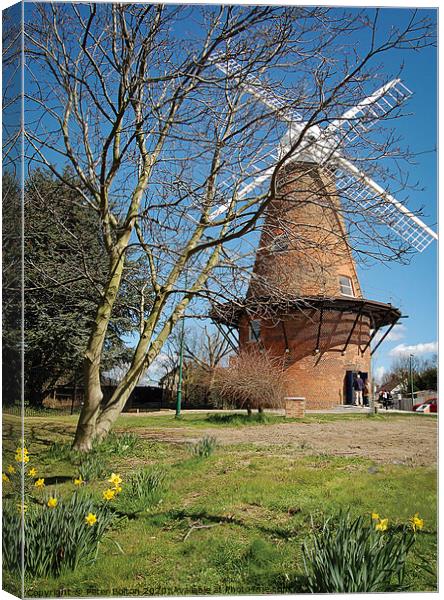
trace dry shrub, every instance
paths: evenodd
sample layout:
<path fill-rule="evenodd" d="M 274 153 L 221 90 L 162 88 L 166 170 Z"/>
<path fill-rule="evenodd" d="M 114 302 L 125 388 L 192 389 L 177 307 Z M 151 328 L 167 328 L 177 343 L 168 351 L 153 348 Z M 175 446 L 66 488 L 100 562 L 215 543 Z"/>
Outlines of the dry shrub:
<path fill-rule="evenodd" d="M 212 376 L 212 388 L 223 401 L 227 405 L 245 409 L 280 408 L 284 406 L 284 398 L 286 394 L 286 382 L 287 378 L 282 358 L 273 357 L 264 350 L 253 349 L 242 352 L 231 359 L 228 367 L 215 369 Z"/>

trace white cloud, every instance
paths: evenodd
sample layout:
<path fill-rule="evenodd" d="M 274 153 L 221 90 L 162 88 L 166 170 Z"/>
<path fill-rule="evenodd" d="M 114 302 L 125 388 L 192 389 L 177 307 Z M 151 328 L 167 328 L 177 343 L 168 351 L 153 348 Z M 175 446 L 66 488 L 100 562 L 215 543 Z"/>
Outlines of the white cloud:
<path fill-rule="evenodd" d="M 406 326 L 401 323 L 397 323 L 393 328 L 391 332 L 385 337 L 384 342 L 392 341 L 390 342 L 398 341 L 405 338 L 407 330 Z M 379 330 L 375 337 L 375 344 L 384 336 L 384 330 Z"/>
<path fill-rule="evenodd" d="M 397 357 L 411 354 L 416 355 L 420 355 L 430 353 L 436 353 L 438 349 L 438 344 L 435 340 L 435 342 L 423 343 L 412 345 L 400 344 L 390 350 L 389 355 Z"/>
<path fill-rule="evenodd" d="M 380 366 L 376 368 L 374 372 L 374 380 L 378 383 L 382 383 L 383 379 L 384 376 L 386 372 L 386 368 L 384 366 Z"/>

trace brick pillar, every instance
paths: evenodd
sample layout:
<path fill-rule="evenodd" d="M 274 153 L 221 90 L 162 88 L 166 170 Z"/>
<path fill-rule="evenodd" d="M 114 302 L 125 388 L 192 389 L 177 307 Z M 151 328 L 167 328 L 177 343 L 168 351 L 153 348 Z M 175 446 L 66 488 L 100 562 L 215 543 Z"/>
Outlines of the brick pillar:
<path fill-rule="evenodd" d="M 303 418 L 305 414 L 305 397 L 285 397 L 285 416 L 288 418 Z"/>

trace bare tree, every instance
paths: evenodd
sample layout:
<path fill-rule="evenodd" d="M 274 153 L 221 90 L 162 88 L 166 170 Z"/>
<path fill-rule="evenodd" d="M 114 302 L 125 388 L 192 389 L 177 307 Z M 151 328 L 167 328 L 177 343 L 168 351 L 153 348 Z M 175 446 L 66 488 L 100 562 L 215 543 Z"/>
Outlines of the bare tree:
<path fill-rule="evenodd" d="M 186 403 L 204 405 L 212 403 L 212 380 L 216 368 L 220 367 L 233 352 L 232 347 L 219 331 L 212 331 L 206 326 L 194 331 L 187 331 L 185 335 L 176 331 L 170 336 L 164 354 L 166 359 L 163 363 L 165 374 L 162 380 L 167 397 L 171 400 L 177 395 L 179 363 L 182 345 L 183 347 L 183 393 Z"/>
<path fill-rule="evenodd" d="M 270 69 L 281 77 L 291 101 L 287 109 L 303 108 L 309 115 L 308 126 L 333 120 L 362 93 L 381 71 L 376 59 L 390 49 L 418 49 L 432 43 L 432 26 L 413 11 L 409 22 L 380 41 L 377 16 L 371 22 L 365 13 L 332 13 L 324 8 L 201 6 L 197 7 L 138 4 L 40 4 L 30 10 L 26 27 L 28 93 L 26 133 L 28 159 L 35 165 L 43 165 L 78 192 L 79 201 L 100 216 L 104 244 L 109 260 L 109 271 L 85 354 L 86 401 L 79 419 L 74 445 L 78 450 L 90 450 L 93 439 L 105 437 L 146 368 L 152 363 L 191 301 L 202 312 L 201 299 L 242 296 L 256 238 L 239 243 L 240 238 L 260 227 L 265 210 L 276 194 L 276 176 L 288 157 L 305 141 L 303 131 L 274 165 L 274 171 L 267 188 L 240 195 L 243 185 L 270 165 L 263 153 L 278 146 L 283 132 L 275 111 L 244 92 L 251 77 Z M 141 323 L 131 363 L 110 400 L 103 404 L 100 377 L 103 349 L 130 248 L 137 248 L 147 268 L 150 305 L 140 307 Z M 222 75 L 215 70 L 213 56 L 218 50 L 241 59 L 242 69 L 235 77 Z M 386 136 L 383 143 L 368 145 L 365 158 L 373 164 L 376 157 L 389 155 L 395 139 Z M 361 56 L 343 41 L 359 30 L 369 41 Z M 399 244 L 384 238 L 385 257 L 394 249 L 399 254 Z M 356 223 L 356 208 L 345 206 L 344 217 Z M 66 163 L 74 169 L 78 185 L 64 175 Z M 376 235 L 370 230 L 365 234 L 372 241 Z M 388 119 L 400 115 L 396 110 Z"/>

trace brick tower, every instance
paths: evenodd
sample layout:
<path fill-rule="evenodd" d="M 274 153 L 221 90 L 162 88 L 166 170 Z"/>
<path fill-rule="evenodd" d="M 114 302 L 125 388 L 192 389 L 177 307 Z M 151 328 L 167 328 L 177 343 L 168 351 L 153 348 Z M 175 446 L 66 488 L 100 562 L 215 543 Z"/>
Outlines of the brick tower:
<path fill-rule="evenodd" d="M 286 165 L 279 174 L 276 197 L 268 208 L 247 296 L 242 308 L 226 305 L 212 317 L 218 322 L 239 329 L 239 348 L 243 350 L 258 345 L 274 355 L 284 357 L 288 376 L 288 396 L 304 396 L 307 409 L 322 409 L 353 403 L 352 387 L 354 375 L 358 372 L 370 383 L 370 343 L 379 328 L 385 325 L 393 327 L 400 317 L 400 312 L 390 305 L 364 299 L 360 288 L 355 265 L 349 246 L 344 222 L 340 212 L 340 202 L 332 177 L 315 163 L 294 161 Z"/>

